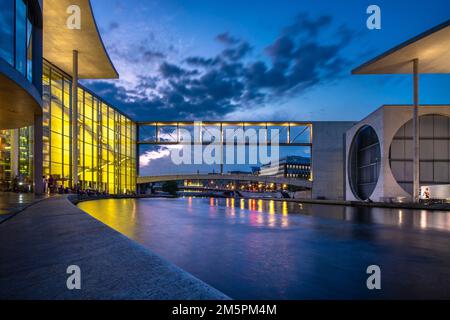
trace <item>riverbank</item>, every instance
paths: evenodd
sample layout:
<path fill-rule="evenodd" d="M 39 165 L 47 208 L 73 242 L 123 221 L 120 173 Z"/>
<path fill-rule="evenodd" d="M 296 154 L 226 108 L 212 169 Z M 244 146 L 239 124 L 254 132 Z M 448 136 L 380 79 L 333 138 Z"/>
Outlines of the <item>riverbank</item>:
<path fill-rule="evenodd" d="M 227 296 L 184 271 L 142 246 L 90 216 L 75 206 L 64 196 L 56 196 L 33 204 L 0 225 L 0 299 L 157 299 L 228 299 Z M 66 280 L 70 275 L 65 272 L 70 265 L 78 265 L 81 270 L 81 290 L 67 290 Z"/>
<path fill-rule="evenodd" d="M 450 211 L 450 203 L 441 204 L 437 203 L 433 204 L 427 204 L 421 203 L 417 204 L 413 203 L 398 203 L 376 202 L 351 201 L 337 200 L 323 200 L 301 199 L 277 198 L 246 197 L 242 199 L 285 201 L 290 202 L 310 204 L 333 205 L 356 207 L 378 208 L 399 209 L 424 210 L 441 211 Z M 72 203 L 76 204 L 80 202 L 87 201 L 105 199 L 118 199 L 137 198 L 135 199 L 144 198 L 176 198 L 175 196 L 158 194 L 157 195 L 113 196 L 102 196 L 84 197 L 80 198 L 75 195 L 69 196 Z M 227 198 L 223 196 L 217 196 L 210 194 L 203 196 L 208 197 Z M 202 196 L 196 195 L 194 197 L 200 197 Z"/>
<path fill-rule="evenodd" d="M 402 209 L 421 210 L 425 210 L 446 211 L 450 210 L 450 203 L 442 204 L 426 204 L 418 203 L 420 204 L 410 203 L 397 203 L 375 202 L 352 201 L 334 200 L 322 200 L 300 199 L 272 199 L 279 201 L 285 201 L 303 203 L 317 204 L 330 205 L 338 205 L 356 207 L 381 208 Z"/>

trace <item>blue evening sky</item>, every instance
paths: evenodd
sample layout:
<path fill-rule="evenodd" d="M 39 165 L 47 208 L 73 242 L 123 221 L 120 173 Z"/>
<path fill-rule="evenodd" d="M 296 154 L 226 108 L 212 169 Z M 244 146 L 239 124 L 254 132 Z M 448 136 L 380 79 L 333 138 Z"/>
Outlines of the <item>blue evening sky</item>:
<path fill-rule="evenodd" d="M 206 119 L 227 117 L 231 119 L 348 120 L 358 120 L 383 104 L 410 103 L 412 82 L 409 76 L 350 76 L 351 69 L 398 44 L 450 18 L 450 4 L 449 0 L 383 1 L 341 0 L 279 0 L 275 1 L 237 0 L 218 1 L 190 0 L 95 0 L 93 4 L 94 12 L 106 46 L 121 76 L 121 80 L 108 83 L 95 83 L 87 85 L 138 119 L 180 119 L 191 118 Z M 300 14 L 313 20 L 323 16 L 331 17 L 331 22 L 314 36 L 304 35 L 319 44 L 335 44 L 342 26 L 351 31 L 350 41 L 336 53 L 346 59 L 347 63 L 326 75 L 319 75 L 317 81 L 300 89 L 283 88 L 274 93 L 262 86 L 259 90 L 271 97 L 264 99 L 236 99 L 235 95 L 218 103 L 200 100 L 199 105 L 181 105 L 176 102 L 192 100 L 195 93 L 187 94 L 182 101 L 178 91 L 168 87 L 167 75 L 162 76 L 160 66 L 165 63 L 182 68 L 187 57 L 215 58 L 224 48 L 223 44 L 215 40 L 216 35 L 226 33 L 231 37 L 247 42 L 252 51 L 241 60 L 245 63 L 260 61 L 271 63 L 266 49 L 276 41 L 287 27 L 295 23 Z M 423 75 L 421 79 L 421 103 L 448 103 L 450 99 L 450 77 L 446 75 Z M 377 4 L 382 10 L 382 30 L 368 30 L 366 26 L 366 7 L 371 4 Z M 211 95 L 207 89 L 195 91 L 197 101 Z M 177 86 L 189 86 L 190 82 L 180 81 Z M 142 60 L 139 54 L 149 51 Z M 242 90 L 236 94 L 242 98 Z M 205 81 L 207 86 L 214 81 Z"/>

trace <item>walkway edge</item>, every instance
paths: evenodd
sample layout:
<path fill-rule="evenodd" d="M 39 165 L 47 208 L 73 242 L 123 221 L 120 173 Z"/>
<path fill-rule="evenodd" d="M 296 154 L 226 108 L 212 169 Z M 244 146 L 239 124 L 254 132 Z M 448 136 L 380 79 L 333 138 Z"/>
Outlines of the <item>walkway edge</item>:
<path fill-rule="evenodd" d="M 45 199 L 34 204 L 0 226 L 0 299 L 76 300 L 83 299 L 106 300 L 126 299 L 131 300 L 149 299 L 162 300 L 229 300 L 229 297 L 163 258 L 152 251 L 97 220 L 74 205 L 65 196 Z M 81 270 L 82 290 L 68 290 L 67 285 L 67 268 L 72 265 L 78 265 Z"/>

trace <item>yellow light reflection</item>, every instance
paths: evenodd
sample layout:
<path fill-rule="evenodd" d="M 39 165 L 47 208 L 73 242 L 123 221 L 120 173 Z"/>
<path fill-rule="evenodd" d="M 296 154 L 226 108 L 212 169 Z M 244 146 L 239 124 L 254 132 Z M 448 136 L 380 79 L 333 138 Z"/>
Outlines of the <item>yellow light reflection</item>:
<path fill-rule="evenodd" d="M 269 214 L 273 215 L 274 213 L 275 215 L 275 202 L 274 200 L 270 200 L 269 205 Z"/>
<path fill-rule="evenodd" d="M 242 198 L 240 201 L 240 209 L 243 210 L 245 209 L 245 200 Z"/>
<path fill-rule="evenodd" d="M 258 212 L 262 213 L 263 211 L 263 200 L 259 199 L 261 200 L 258 200 Z"/>
<path fill-rule="evenodd" d="M 234 218 L 235 214 L 235 209 L 236 211 L 235 204 L 235 199 L 233 198 L 231 198 L 231 214 Z"/>
<path fill-rule="evenodd" d="M 282 213 L 283 215 L 287 215 L 288 213 L 288 203 L 285 201 L 283 201 L 282 204 Z"/>

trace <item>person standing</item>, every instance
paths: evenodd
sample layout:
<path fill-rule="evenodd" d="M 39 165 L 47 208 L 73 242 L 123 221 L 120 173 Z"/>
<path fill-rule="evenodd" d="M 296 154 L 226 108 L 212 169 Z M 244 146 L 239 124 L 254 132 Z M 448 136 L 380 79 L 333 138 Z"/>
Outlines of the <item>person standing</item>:
<path fill-rule="evenodd" d="M 52 175 L 50 175 L 48 181 L 48 189 L 50 195 L 52 192 L 52 191 L 54 180 Z"/>
<path fill-rule="evenodd" d="M 43 176 L 42 183 L 43 183 L 44 191 L 45 195 L 48 191 L 48 182 L 46 176 Z"/>

